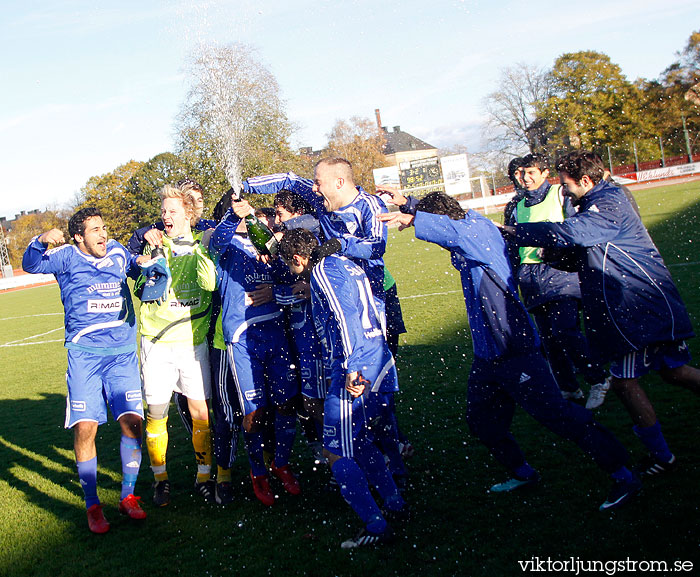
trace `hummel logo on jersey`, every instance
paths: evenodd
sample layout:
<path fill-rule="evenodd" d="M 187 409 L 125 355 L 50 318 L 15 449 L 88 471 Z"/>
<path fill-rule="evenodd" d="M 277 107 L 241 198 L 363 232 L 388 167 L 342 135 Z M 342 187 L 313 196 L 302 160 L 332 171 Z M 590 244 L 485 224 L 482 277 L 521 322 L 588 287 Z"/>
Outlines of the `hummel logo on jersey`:
<path fill-rule="evenodd" d="M 82 412 L 86 411 L 86 402 L 84 401 L 71 401 L 71 408 L 73 411 Z"/>
<path fill-rule="evenodd" d="M 532 377 L 523 372 L 520 376 L 519 383 L 521 383 L 521 384 L 527 381 Z"/>
<path fill-rule="evenodd" d="M 110 258 L 112 257 L 106 257 L 105 259 L 100 262 L 96 264 L 96 268 L 100 269 L 105 268 L 114 264 L 114 261 Z"/>
<path fill-rule="evenodd" d="M 141 400 L 141 391 L 139 390 L 135 390 L 131 391 L 127 391 L 125 396 L 127 401 L 134 401 Z"/>

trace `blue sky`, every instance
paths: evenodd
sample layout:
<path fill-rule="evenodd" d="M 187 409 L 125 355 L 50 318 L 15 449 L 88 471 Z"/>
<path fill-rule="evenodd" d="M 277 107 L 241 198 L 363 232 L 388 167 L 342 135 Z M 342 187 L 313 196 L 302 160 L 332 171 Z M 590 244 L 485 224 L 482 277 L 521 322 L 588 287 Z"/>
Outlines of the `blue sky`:
<path fill-rule="evenodd" d="M 174 121 L 187 92 L 186 59 L 200 42 L 218 43 L 241 42 L 253 45 L 278 80 L 290 119 L 300 127 L 293 144 L 321 148 L 336 120 L 359 116 L 373 118 L 375 108 L 380 108 L 384 126 L 397 126 L 436 146 L 466 145 L 471 152 L 480 150 L 484 97 L 495 89 L 500 69 L 520 62 L 547 67 L 562 53 L 593 49 L 608 54 L 629 79 L 657 77 L 683 47 L 692 31 L 700 27 L 700 6 L 696 0 L 589 0 L 585 3 L 461 0 L 348 0 L 341 2 L 318 0 L 200 1 L 17 1 L 3 2 L 0 116 L 0 169 L 4 179 L 0 215 L 11 218 L 21 210 L 53 208 L 69 204 L 90 176 L 106 173 L 131 159 L 144 161 L 174 147 Z"/>

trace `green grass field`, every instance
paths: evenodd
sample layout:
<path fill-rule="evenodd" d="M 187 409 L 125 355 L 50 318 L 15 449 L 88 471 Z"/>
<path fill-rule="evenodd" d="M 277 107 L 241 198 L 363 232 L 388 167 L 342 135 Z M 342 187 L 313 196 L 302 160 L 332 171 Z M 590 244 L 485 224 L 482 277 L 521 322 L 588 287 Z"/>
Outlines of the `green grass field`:
<path fill-rule="evenodd" d="M 541 471 L 544 480 L 536 489 L 518 494 L 492 495 L 486 490 L 506 474 L 469 434 L 464 420 L 466 384 L 472 353 L 460 283 L 445 251 L 414 239 L 412 231 L 391 232 L 386 262 L 398 283 L 408 333 L 402 336 L 398 364 L 402 392 L 398 398 L 399 421 L 417 449 L 409 465 L 411 480 L 407 493 L 414 515 L 393 546 L 354 552 L 340 551 L 339 542 L 355 533 L 360 523 L 338 494 L 324 491 L 330 472 L 315 468 L 304 442 L 298 441 L 293 460 L 305 492 L 297 499 L 282 493 L 274 507 L 265 510 L 253 496 L 243 453 L 234 467 L 234 482 L 240 484 L 236 502 L 225 508 L 204 506 L 191 492 L 196 469 L 190 444 L 175 411 L 171 411 L 168 467 L 174 488 L 172 505 L 156 510 L 150 504 L 151 476 L 146 455 L 137 487 L 150 518 L 138 526 L 116 513 L 121 475 L 118 448 L 119 429 L 112 423 L 99 428 L 99 489 L 112 530 L 102 537 L 89 534 L 74 463 L 71 433 L 63 428 L 65 401 L 65 351 L 62 345 L 62 309 L 56 285 L 0 294 L 0 565 L 0 576 L 126 575 L 170 576 L 239 575 L 520 575 L 519 561 L 539 559 L 597 561 L 615 560 L 700 562 L 699 504 L 698 398 L 650 376 L 644 380 L 681 467 L 672 476 L 647 482 L 639 499 L 619 511 L 605 514 L 597 511 L 609 488 L 609 480 L 574 445 L 556 438 L 519 410 L 512 428 L 532 464 Z M 674 275 L 697 328 L 700 318 L 700 182 L 644 190 L 636 194 L 646 223 Z M 632 453 L 632 463 L 644 456 L 644 449 L 632 433 L 630 419 L 614 397 L 599 410 L 599 420 L 615 432 Z M 689 343 L 696 359 L 700 356 L 700 346 L 696 338 Z"/>

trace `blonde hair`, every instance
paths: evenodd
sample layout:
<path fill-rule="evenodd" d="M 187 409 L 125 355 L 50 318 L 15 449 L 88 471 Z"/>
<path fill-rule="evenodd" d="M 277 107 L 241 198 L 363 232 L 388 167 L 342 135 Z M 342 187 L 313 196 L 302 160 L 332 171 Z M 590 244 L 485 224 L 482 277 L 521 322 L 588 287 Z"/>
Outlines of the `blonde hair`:
<path fill-rule="evenodd" d="M 184 191 L 178 186 L 167 184 L 159 191 L 159 194 L 161 201 L 167 198 L 175 198 L 181 200 L 186 214 L 190 221 L 190 226 L 195 226 L 199 219 L 196 215 L 194 200 L 188 191 Z"/>

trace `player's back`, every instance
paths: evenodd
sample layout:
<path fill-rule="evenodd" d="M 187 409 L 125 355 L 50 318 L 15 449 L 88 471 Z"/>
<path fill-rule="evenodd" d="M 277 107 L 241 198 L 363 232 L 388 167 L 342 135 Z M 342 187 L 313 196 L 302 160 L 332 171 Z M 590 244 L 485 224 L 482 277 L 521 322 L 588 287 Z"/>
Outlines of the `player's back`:
<path fill-rule="evenodd" d="M 388 348 L 368 278 L 360 267 L 344 256 L 332 255 L 321 260 L 314 268 L 311 275 L 312 309 L 317 331 L 324 347 L 326 362 L 334 373 L 360 371 L 372 384 L 372 389 L 387 392 L 398 390 L 393 357 Z"/>

